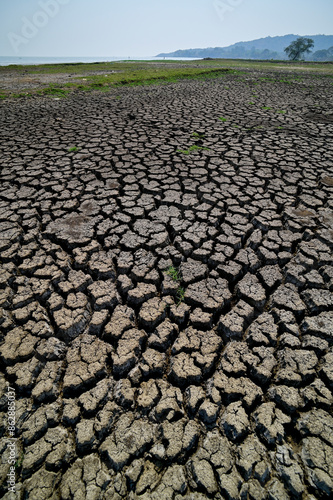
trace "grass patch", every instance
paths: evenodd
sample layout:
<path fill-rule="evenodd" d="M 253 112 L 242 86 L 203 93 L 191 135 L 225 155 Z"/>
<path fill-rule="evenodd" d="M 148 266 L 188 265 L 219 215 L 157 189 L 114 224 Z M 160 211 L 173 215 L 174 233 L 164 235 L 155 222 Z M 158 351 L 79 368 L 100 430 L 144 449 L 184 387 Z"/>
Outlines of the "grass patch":
<path fill-rule="evenodd" d="M 75 146 L 74 147 L 70 147 L 68 150 L 68 152 L 75 152 L 79 151 L 80 148 Z"/>
<path fill-rule="evenodd" d="M 24 453 L 22 452 L 20 455 L 20 456 L 15 463 L 15 467 L 16 469 L 20 469 L 22 465 L 24 457 Z"/>
<path fill-rule="evenodd" d="M 119 86 L 128 85 L 132 86 L 141 85 L 150 85 L 156 83 L 171 83 L 186 79 L 214 78 L 222 76 L 231 72 L 229 69 L 221 68 L 217 69 L 195 68 L 153 68 L 155 67 L 140 68 L 140 67 L 133 71 L 124 71 L 122 65 L 117 72 L 106 75 L 95 75 L 86 77 L 87 82 L 87 86 L 91 86 L 96 88 L 106 86 Z"/>
<path fill-rule="evenodd" d="M 179 305 L 184 301 L 185 293 L 185 289 L 183 287 L 179 287 L 177 290 L 176 297 L 177 301 L 177 305 Z"/>
<path fill-rule="evenodd" d="M 194 137 L 201 140 L 205 138 L 204 134 L 196 133 L 198 132 L 193 132 L 192 135 Z"/>
<path fill-rule="evenodd" d="M 227 120 L 227 118 L 223 117 L 219 117 L 219 120 L 223 121 L 221 122 L 226 122 Z"/>
<path fill-rule="evenodd" d="M 187 155 L 192 153 L 190 152 L 201 150 L 209 150 L 209 148 L 195 145 L 191 145 L 187 150 L 177 150 L 177 152 L 182 154 L 186 154 Z"/>
<path fill-rule="evenodd" d="M 182 277 L 181 278 L 181 274 L 179 270 L 173 266 L 169 266 L 165 271 L 166 274 L 171 277 L 173 281 L 181 281 Z"/>
<path fill-rule="evenodd" d="M 58 85 L 52 84 L 47 87 L 43 89 L 37 91 L 37 94 L 42 95 L 48 95 L 62 98 L 67 96 L 70 90 L 66 89 L 65 89 Z"/>
<path fill-rule="evenodd" d="M 173 266 L 169 266 L 165 271 L 166 274 L 171 277 L 174 282 L 179 283 L 179 287 L 177 289 L 176 294 L 177 306 L 181 304 L 180 303 L 184 301 L 185 291 L 185 289 L 181 286 L 180 285 L 182 278 L 181 274 L 179 270 Z"/>

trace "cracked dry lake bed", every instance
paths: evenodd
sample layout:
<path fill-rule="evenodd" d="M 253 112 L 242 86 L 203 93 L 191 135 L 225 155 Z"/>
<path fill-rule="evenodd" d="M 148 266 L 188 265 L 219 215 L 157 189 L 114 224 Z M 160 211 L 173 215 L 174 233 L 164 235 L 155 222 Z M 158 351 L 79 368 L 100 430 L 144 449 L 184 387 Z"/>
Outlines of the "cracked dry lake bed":
<path fill-rule="evenodd" d="M 144 87 L 125 87 L 107 92 L 74 92 L 64 99 L 41 96 L 1 102 L 0 282 L 1 434 L 0 496 L 9 499 L 119 499 L 165 500 L 238 499 L 273 500 L 330 498 L 333 488 L 333 261 L 333 183 L 332 144 L 333 122 L 332 78 L 315 75 L 252 70 L 208 80 L 190 80 Z M 11 453 L 8 414 L 9 389 L 15 396 L 15 494 L 8 492 Z"/>

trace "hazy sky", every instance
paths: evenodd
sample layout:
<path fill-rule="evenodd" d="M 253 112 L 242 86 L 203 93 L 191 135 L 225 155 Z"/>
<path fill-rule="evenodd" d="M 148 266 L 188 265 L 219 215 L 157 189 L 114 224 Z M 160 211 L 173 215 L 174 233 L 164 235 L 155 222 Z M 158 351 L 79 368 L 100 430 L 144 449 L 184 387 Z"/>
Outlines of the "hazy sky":
<path fill-rule="evenodd" d="M 268 36 L 282 35 L 291 33 L 300 35 L 333 34 L 333 0 L 119 0 L 0 0 L 0 55 L 5 56 L 131 56 L 153 56 L 160 52 L 169 52 L 178 49 L 226 46 L 239 41 L 245 41 Z"/>

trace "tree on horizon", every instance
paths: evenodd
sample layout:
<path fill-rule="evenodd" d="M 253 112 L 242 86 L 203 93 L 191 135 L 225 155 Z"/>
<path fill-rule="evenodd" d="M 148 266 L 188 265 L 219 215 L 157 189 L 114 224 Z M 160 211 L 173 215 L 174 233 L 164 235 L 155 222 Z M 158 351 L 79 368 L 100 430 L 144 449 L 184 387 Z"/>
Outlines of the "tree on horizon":
<path fill-rule="evenodd" d="M 289 59 L 295 61 L 300 59 L 302 55 L 306 53 L 310 53 L 312 48 L 314 47 L 314 42 L 312 38 L 299 37 L 298 39 L 293 41 L 289 46 L 284 49 Z"/>

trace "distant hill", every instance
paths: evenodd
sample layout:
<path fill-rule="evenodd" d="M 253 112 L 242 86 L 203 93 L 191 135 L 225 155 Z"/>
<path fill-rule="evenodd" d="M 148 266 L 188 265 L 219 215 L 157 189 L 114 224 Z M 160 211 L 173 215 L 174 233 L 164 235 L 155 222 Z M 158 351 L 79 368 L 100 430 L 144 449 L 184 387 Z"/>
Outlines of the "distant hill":
<path fill-rule="evenodd" d="M 169 53 L 160 53 L 156 57 L 186 57 L 203 58 L 207 57 L 216 58 L 238 58 L 261 59 L 287 59 L 284 49 L 294 40 L 296 40 L 299 36 L 303 36 L 314 40 L 314 47 L 311 53 L 305 58 L 310 60 L 316 51 L 323 51 L 327 50 L 333 46 L 333 35 L 298 35 L 290 34 L 282 36 L 267 37 L 245 42 L 238 42 L 232 45 L 226 47 L 202 48 L 179 50 Z"/>

